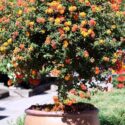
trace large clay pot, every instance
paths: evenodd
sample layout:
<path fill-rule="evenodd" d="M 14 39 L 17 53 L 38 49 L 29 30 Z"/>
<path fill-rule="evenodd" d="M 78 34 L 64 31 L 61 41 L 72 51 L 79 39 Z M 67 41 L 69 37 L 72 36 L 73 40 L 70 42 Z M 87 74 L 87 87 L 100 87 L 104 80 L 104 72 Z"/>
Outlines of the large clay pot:
<path fill-rule="evenodd" d="M 26 114 L 25 123 L 24 125 L 99 125 L 98 112 L 98 110 L 95 110 L 87 111 L 75 114 L 65 114 L 67 113 L 63 114 L 62 112 L 45 112 L 41 111 L 29 110 L 30 109 L 26 110 Z"/>

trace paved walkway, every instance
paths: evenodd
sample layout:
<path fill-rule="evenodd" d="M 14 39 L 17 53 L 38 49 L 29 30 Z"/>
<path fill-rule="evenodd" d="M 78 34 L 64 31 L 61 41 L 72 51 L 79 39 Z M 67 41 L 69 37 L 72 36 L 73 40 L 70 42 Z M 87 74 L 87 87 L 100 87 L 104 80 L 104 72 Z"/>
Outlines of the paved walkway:
<path fill-rule="evenodd" d="M 47 91 L 44 93 L 43 94 L 31 97 L 23 96 L 21 96 L 26 94 L 23 94 L 28 92 L 25 90 L 16 91 L 19 92 L 20 92 L 20 93 L 16 93 L 14 89 L 10 89 L 10 97 L 0 100 L 0 116 L 7 116 L 7 117 L 1 120 L 0 121 L 0 125 L 11 125 L 10 122 L 15 121 L 16 121 L 16 120 L 19 116 L 23 116 L 24 114 L 25 109 L 26 109 L 32 105 L 34 104 L 38 104 L 51 103 L 53 102 L 52 97 L 52 96 L 57 94 L 55 93 L 57 92 Z M 21 92 L 23 93 L 21 95 Z M 13 123 L 12 125 L 14 125 Z"/>

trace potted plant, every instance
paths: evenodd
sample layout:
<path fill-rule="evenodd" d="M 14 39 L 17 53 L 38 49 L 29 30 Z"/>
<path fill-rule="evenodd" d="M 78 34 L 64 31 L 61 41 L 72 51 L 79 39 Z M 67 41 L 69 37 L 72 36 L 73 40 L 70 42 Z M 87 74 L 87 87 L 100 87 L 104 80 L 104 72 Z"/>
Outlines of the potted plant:
<path fill-rule="evenodd" d="M 69 97 L 70 93 L 74 96 L 78 95 L 82 98 L 89 98 L 90 95 L 86 86 L 84 83 L 92 78 L 96 76 L 116 63 L 117 59 L 116 54 L 117 49 L 121 49 L 124 44 L 124 17 L 125 13 L 122 11 L 123 7 L 121 0 L 113 0 L 115 1 L 107 0 L 57 0 L 22 0 L 6 2 L 2 0 L 0 9 L 1 11 L 2 18 L 0 18 L 0 22 L 1 34 L 0 32 L 1 44 L 0 51 L 4 58 L 1 59 L 1 64 L 3 66 L 4 60 L 8 60 L 4 65 L 7 67 L 5 71 L 6 73 L 11 74 L 11 79 L 16 82 L 15 76 L 15 72 L 19 72 L 19 74 L 23 74 L 23 79 L 28 79 L 32 70 L 34 69 L 38 70 L 41 74 L 49 73 L 53 74 L 57 77 L 58 93 L 58 97 L 54 97 L 55 106 L 54 104 L 38 106 L 32 106 L 26 110 L 26 116 L 25 125 L 35 125 L 33 124 L 42 125 L 80 125 L 84 124 L 97 125 L 99 124 L 97 117 L 97 109 L 90 104 L 80 103 L 74 98 Z M 84 82 L 80 83 L 80 82 L 83 78 Z"/>

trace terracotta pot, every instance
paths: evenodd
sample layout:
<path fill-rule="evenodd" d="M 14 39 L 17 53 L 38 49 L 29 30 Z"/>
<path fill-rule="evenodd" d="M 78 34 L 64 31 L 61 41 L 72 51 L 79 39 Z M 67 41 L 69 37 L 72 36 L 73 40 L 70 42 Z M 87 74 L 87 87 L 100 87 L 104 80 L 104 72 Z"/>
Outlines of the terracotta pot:
<path fill-rule="evenodd" d="M 34 86 L 36 86 L 40 84 L 41 80 L 42 79 L 34 79 L 30 78 L 29 81 L 30 84 Z"/>
<path fill-rule="evenodd" d="M 24 125 L 99 125 L 98 112 L 98 110 L 95 110 L 87 111 L 75 114 L 65 114 L 67 113 L 63 114 L 62 112 L 45 112 L 41 111 L 31 110 L 27 109 L 29 110 L 26 110 L 26 114 L 25 123 Z"/>

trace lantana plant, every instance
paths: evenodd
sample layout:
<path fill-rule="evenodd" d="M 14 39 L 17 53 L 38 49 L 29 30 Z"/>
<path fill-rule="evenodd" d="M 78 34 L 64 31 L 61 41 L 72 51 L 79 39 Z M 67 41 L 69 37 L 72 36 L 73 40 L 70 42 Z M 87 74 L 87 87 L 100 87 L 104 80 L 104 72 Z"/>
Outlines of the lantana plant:
<path fill-rule="evenodd" d="M 8 74 L 13 81 L 17 80 L 16 74 L 22 75 L 22 79 L 27 79 L 36 71 L 41 73 L 50 73 L 58 78 L 58 87 L 59 99 L 62 101 L 67 99 L 67 92 L 73 92 L 73 89 L 86 88 L 83 83 L 78 84 L 80 79 L 88 80 L 95 76 L 95 77 L 102 72 L 115 64 L 117 60 L 116 53 L 117 49 L 122 49 L 124 45 L 125 29 L 125 13 L 123 9 L 124 7 L 122 0 L 24 0 L 10 1 L 2 0 L 0 4 L 0 64 L 4 72 Z"/>

